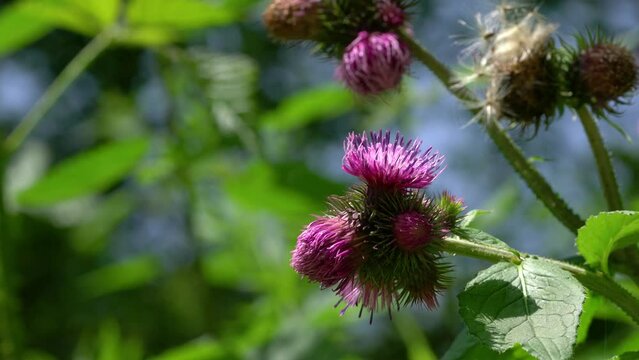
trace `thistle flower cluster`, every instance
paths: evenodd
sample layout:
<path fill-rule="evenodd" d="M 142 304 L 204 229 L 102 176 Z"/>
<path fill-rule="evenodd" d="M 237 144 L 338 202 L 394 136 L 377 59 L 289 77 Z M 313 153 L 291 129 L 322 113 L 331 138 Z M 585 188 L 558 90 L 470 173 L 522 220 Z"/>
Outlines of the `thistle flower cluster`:
<path fill-rule="evenodd" d="M 474 120 L 483 119 L 490 121 L 505 119 L 523 128 L 532 126 L 536 131 L 541 124 L 548 126 L 566 104 L 574 108 L 587 104 L 599 115 L 614 111 L 610 104 L 621 104 L 636 89 L 639 77 L 636 61 L 631 53 L 619 43 L 602 35 L 588 33 L 587 37 L 578 36 L 576 49 L 566 44 L 561 48 L 557 48 L 552 37 L 558 27 L 546 21 L 531 4 L 504 2 L 488 15 L 476 15 L 476 24 L 472 29 L 479 34 L 463 52 L 463 57 L 472 60 L 471 71 L 457 79 L 458 87 L 478 83 L 484 94 L 483 99 L 479 104 L 470 104 L 479 110 L 478 115 Z"/>
<path fill-rule="evenodd" d="M 376 311 L 414 304 L 420 304 L 433 309 L 437 304 L 437 294 L 447 286 L 449 266 L 442 262 L 441 239 L 459 231 L 460 216 L 464 208 L 462 201 L 447 193 L 431 197 L 420 190 L 428 187 L 442 171 L 443 157 L 430 148 L 425 151 L 420 151 L 421 141 L 406 140 L 398 133 L 392 137 L 390 132 L 379 131 L 374 133 L 350 134 L 344 142 L 345 153 L 342 168 L 346 172 L 361 179 L 362 183 L 353 187 L 344 196 L 333 196 L 329 198 L 330 211 L 309 224 L 298 237 L 296 247 L 292 253 L 291 265 L 301 275 L 325 288 L 332 288 L 345 304 L 342 313 L 352 306 L 369 309 L 372 315 Z"/>
<path fill-rule="evenodd" d="M 379 94 L 397 88 L 409 67 L 411 58 L 409 50 L 395 32 L 406 25 L 409 2 L 405 0 L 273 0 L 263 16 L 267 29 L 275 38 L 286 41 L 310 41 L 317 45 L 318 51 L 340 60 L 335 76 L 348 87 L 358 94 L 365 96 Z"/>

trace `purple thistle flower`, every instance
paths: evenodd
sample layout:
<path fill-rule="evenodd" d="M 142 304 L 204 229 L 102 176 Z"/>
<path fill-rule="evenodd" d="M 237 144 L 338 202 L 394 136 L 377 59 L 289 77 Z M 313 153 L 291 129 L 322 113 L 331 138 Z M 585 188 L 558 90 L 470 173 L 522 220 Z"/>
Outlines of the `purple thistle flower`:
<path fill-rule="evenodd" d="M 336 71 L 336 77 L 343 82 L 356 93 L 363 95 L 369 95 L 378 94 L 396 88 L 400 83 L 403 75 L 410 65 L 411 57 L 408 47 L 393 33 L 370 33 L 362 30 L 358 36 L 346 49 L 343 55 L 342 61 Z"/>
<path fill-rule="evenodd" d="M 431 184 L 440 172 L 439 168 L 444 158 L 437 153 L 431 153 L 431 147 L 424 152 L 420 152 L 421 140 L 409 140 L 407 143 L 398 131 L 392 141 L 390 130 L 384 133 L 380 131 L 375 133 L 370 133 L 370 138 L 364 133 L 360 134 L 350 133 L 344 144 L 345 152 L 342 169 L 350 174 L 361 178 L 371 187 L 412 188 L 423 188 Z"/>
<path fill-rule="evenodd" d="M 324 287 L 330 287 L 352 276 L 357 264 L 354 245 L 356 234 L 356 227 L 345 214 L 334 217 L 321 217 L 309 224 L 300 235 L 297 240 L 297 244 L 292 253 L 291 265 L 298 273 L 313 281 L 319 282 Z"/>
<path fill-rule="evenodd" d="M 416 211 L 413 211 L 401 214 L 396 217 L 393 230 L 398 246 L 404 250 L 410 251 L 414 251 L 419 249 L 433 240 L 433 225 L 428 217 Z"/>
<path fill-rule="evenodd" d="M 404 24 L 406 19 L 406 15 L 404 9 L 397 4 L 392 0 L 378 0 L 377 6 L 380 18 L 387 25 L 391 27 L 398 27 Z"/>

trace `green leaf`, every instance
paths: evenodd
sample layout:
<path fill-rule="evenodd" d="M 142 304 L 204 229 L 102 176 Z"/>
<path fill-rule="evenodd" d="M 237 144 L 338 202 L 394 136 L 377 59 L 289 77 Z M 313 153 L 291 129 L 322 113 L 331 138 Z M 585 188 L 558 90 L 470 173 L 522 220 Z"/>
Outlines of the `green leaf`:
<path fill-rule="evenodd" d="M 199 341 L 180 346 L 169 350 L 157 356 L 149 358 L 149 360 L 207 360 L 224 359 L 228 358 L 228 355 L 220 343 L 210 340 Z"/>
<path fill-rule="evenodd" d="M 117 19 L 121 0 L 66 0 L 70 3 L 76 6 L 92 16 L 104 28 L 115 23 Z"/>
<path fill-rule="evenodd" d="M 211 26 L 219 26 L 228 24 L 236 20 L 238 15 L 231 5 L 222 5 L 200 0 L 131 0 L 127 9 L 127 16 L 128 24 L 135 28 L 139 26 L 159 26 L 174 30 L 187 30 L 203 28 Z"/>
<path fill-rule="evenodd" d="M 512 249 L 508 244 L 489 234 L 480 230 L 473 228 L 467 227 L 463 229 L 465 239 L 476 242 L 483 243 L 498 247 L 507 249 L 512 250 Z"/>
<path fill-rule="evenodd" d="M 18 199 L 21 204 L 29 206 L 44 206 L 78 197 L 97 193 L 106 189 L 124 178 L 129 172 L 140 160 L 147 150 L 149 142 L 145 137 L 137 139 L 121 141 L 102 146 L 78 155 L 72 158 L 65 160 L 56 166 L 46 175 L 32 186 L 20 194 Z"/>
<path fill-rule="evenodd" d="M 589 329 L 591 324 L 595 317 L 598 310 L 602 305 L 602 298 L 598 296 L 594 296 L 591 294 L 584 302 L 579 324 L 577 338 L 577 344 L 584 343 L 587 339 Z"/>
<path fill-rule="evenodd" d="M 635 360 L 639 359 L 639 352 L 628 352 L 620 355 L 617 355 L 611 358 L 610 360 Z"/>
<path fill-rule="evenodd" d="M 10 5 L 3 8 L 0 12 L 0 56 L 7 54 L 20 49 L 25 46 L 42 37 L 51 30 L 51 26 L 46 22 L 35 19 L 28 15 L 21 6 L 15 5 Z"/>
<path fill-rule="evenodd" d="M 608 272 L 608 259 L 610 255 L 614 250 L 634 244 L 639 241 L 639 212 L 623 211 L 601 213 L 588 219 L 583 227 L 579 229 L 576 242 L 580 254 L 585 258 L 587 263 L 592 266 L 601 268 L 604 272 Z"/>
<path fill-rule="evenodd" d="M 95 12 L 84 6 L 80 6 L 81 0 L 26 0 L 19 3 L 20 7 L 30 18 L 47 23 L 52 26 L 62 28 L 89 36 L 99 33 L 105 27 L 97 16 Z M 112 0 L 106 0 L 109 4 Z"/>
<path fill-rule="evenodd" d="M 129 28 L 123 30 L 119 35 L 115 41 L 119 44 L 133 46 L 157 46 L 171 43 L 179 39 L 179 35 L 173 31 L 160 27 L 145 26 L 143 27 L 138 27 L 133 29 Z"/>
<path fill-rule="evenodd" d="M 499 353 L 485 346 L 474 336 L 469 333 L 467 328 L 465 327 L 458 335 L 449 349 L 443 356 L 442 360 L 463 360 L 480 359 L 503 360 L 533 360 L 534 358 L 523 350 L 520 346 L 518 346 L 503 353 Z"/>
<path fill-rule="evenodd" d="M 531 355 L 540 359 L 570 359 L 576 339 L 578 322 L 585 296 L 583 287 L 569 273 L 546 261 L 530 258 L 517 265 L 506 263 L 499 263 L 479 273 L 477 277 L 467 284 L 466 289 L 459 295 L 460 313 L 472 335 L 476 336 L 483 344 L 498 352 L 505 352 L 518 344 Z"/>
<path fill-rule="evenodd" d="M 412 360 L 436 360 L 437 358 L 423 332 L 416 320 L 412 317 L 404 314 L 399 314 L 399 315 L 394 322 L 399 334 L 405 345 L 407 352 L 407 359 Z"/>
<path fill-rule="evenodd" d="M 261 122 L 265 127 L 278 130 L 289 130 L 305 126 L 313 122 L 333 118 L 349 111 L 354 108 L 354 97 L 349 91 L 335 84 L 330 84 L 300 92 L 286 99 L 274 110 L 262 117 Z"/>
<path fill-rule="evenodd" d="M 331 183 L 324 180 L 324 184 L 319 176 L 312 177 L 308 171 L 298 170 L 292 165 L 288 167 L 281 165 L 276 167 L 264 162 L 255 162 L 244 172 L 233 176 L 225 182 L 225 188 L 230 197 L 238 204 L 249 210 L 257 210 L 266 211 L 286 218 L 288 222 L 295 222 L 308 220 L 312 212 L 320 210 L 326 197 L 329 193 L 323 193 L 321 201 L 313 198 L 317 191 L 325 191 L 324 185 L 331 189 Z M 315 185 L 317 190 L 308 192 L 302 189 Z M 289 169 L 285 172 L 277 171 L 278 168 Z"/>
<path fill-rule="evenodd" d="M 155 257 L 151 256 L 141 256 L 123 262 L 106 266 L 83 275 L 77 279 L 76 286 L 79 292 L 83 298 L 88 299 L 143 286 L 147 284 L 158 276 L 161 271 L 161 265 Z"/>
<path fill-rule="evenodd" d="M 459 226 L 464 228 L 470 226 L 474 220 L 480 216 L 489 214 L 492 212 L 488 210 L 475 209 L 468 212 L 467 213 L 464 217 Z"/>

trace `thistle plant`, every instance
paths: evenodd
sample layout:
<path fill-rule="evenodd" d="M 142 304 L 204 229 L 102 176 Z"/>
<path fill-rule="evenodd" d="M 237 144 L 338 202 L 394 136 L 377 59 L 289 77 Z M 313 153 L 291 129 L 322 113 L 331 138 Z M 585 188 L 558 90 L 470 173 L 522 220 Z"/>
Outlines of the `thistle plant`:
<path fill-rule="evenodd" d="M 324 287 L 332 287 L 346 305 L 342 313 L 349 307 L 360 306 L 371 311 L 371 319 L 374 312 L 414 304 L 432 308 L 437 304 L 437 294 L 445 289 L 448 279 L 449 266 L 442 262 L 441 243 L 442 239 L 458 232 L 463 206 L 460 201 L 448 194 L 437 196 L 428 195 L 420 191 L 430 185 L 441 171 L 443 157 L 429 149 L 420 152 L 420 141 L 406 140 L 398 133 L 393 137 L 390 132 L 380 132 L 368 134 L 350 134 L 345 142 L 344 171 L 361 179 L 364 183 L 351 188 L 344 196 L 334 196 L 329 199 L 330 213 L 308 225 L 299 237 L 291 262 L 297 272 Z"/>
<path fill-rule="evenodd" d="M 397 89 L 413 58 L 424 64 L 469 111 L 469 119 L 483 127 L 505 158 L 543 204 L 564 225 L 575 234 L 579 261 L 567 262 L 524 253 L 470 225 L 477 211 L 466 211 L 462 200 L 448 193 L 433 195 L 427 189 L 442 171 L 443 157 L 429 149 L 420 151 L 421 143 L 382 131 L 366 134 L 351 134 L 346 138 L 342 170 L 362 180 L 343 195 L 328 198 L 329 212 L 308 225 L 298 238 L 291 264 L 300 275 L 334 291 L 344 305 L 341 313 L 354 306 L 371 312 L 389 311 L 416 304 L 432 310 L 453 278 L 454 268 L 445 262 L 446 254 L 463 255 L 497 263 L 477 275 L 459 296 L 460 313 L 470 335 L 471 346 L 485 346 L 501 354 L 520 345 L 528 356 L 541 359 L 571 359 L 579 326 L 587 327 L 581 316 L 585 299 L 596 295 L 609 299 L 639 326 L 639 300 L 618 282 L 618 271 L 637 280 L 639 213 L 624 210 L 613 167 L 595 118 L 608 119 L 619 112 L 619 107 L 629 101 L 636 89 L 639 75 L 635 56 L 620 43 L 598 33 L 577 37 L 576 45 L 571 45 L 558 36 L 559 25 L 547 21 L 532 3 L 502 2 L 491 13 L 475 16 L 475 26 L 467 26 L 477 32 L 462 53 L 462 65 L 471 70 L 456 75 L 413 37 L 408 16 L 408 2 L 384 0 L 350 1 L 308 1 L 318 8 L 302 23 L 315 23 L 313 35 L 303 39 L 316 44 L 315 50 L 337 60 L 336 78 L 358 95 L 369 96 Z M 535 136 L 541 136 L 540 127 L 552 132 L 551 124 L 567 109 L 573 110 L 580 119 L 590 142 L 610 212 L 595 214 L 583 221 L 527 158 L 507 130 L 533 128 Z M 277 37 L 276 27 L 267 22 L 268 29 Z"/>

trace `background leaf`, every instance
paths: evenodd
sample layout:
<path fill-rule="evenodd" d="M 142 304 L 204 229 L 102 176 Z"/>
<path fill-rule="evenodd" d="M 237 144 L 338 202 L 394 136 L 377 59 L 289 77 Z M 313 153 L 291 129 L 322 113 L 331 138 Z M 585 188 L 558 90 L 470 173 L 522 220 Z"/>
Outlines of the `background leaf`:
<path fill-rule="evenodd" d="M 525 351 L 519 346 L 518 346 L 503 353 L 499 353 L 482 344 L 475 336 L 471 335 L 466 327 L 464 328 L 455 339 L 448 351 L 446 352 L 441 360 L 487 359 L 496 360 L 533 360 L 534 358 Z"/>
<path fill-rule="evenodd" d="M 40 38 L 49 32 L 52 29 L 48 22 L 35 19 L 25 12 L 21 6 L 15 5 L 7 6 L 0 11 L 0 34 L 7 34 L 0 36 L 0 56 L 4 55 L 17 50 Z"/>
<path fill-rule="evenodd" d="M 18 199 L 21 204 L 29 206 L 43 206 L 78 197 L 93 194 L 104 190 L 124 178 L 129 172 L 140 160 L 147 150 L 149 142 L 146 138 L 116 142 L 93 149 L 66 160 L 56 166 L 46 175 L 31 187 L 20 194 Z"/>
<path fill-rule="evenodd" d="M 580 254 L 584 256 L 588 264 L 596 267 L 600 267 L 606 272 L 608 272 L 608 258 L 614 250 L 639 242 L 639 212 L 623 211 L 616 212 L 606 212 L 589 218 L 586 222 L 585 226 L 579 229 L 576 243 Z"/>
<path fill-rule="evenodd" d="M 315 121 L 322 120 L 344 114 L 354 108 L 354 99 L 352 94 L 346 89 L 335 84 L 330 84 L 299 92 L 286 99 L 274 110 L 264 115 L 261 120 L 261 123 L 268 128 L 280 130 L 289 130 L 305 126 Z"/>
<path fill-rule="evenodd" d="M 166 27 L 176 30 L 188 30 L 228 24 L 236 19 L 237 14 L 232 7 L 199 0 L 174 0 L 170 1 L 160 0 L 131 0 L 127 9 L 127 16 L 128 24 L 135 28 L 137 26 L 147 26 Z"/>
<path fill-rule="evenodd" d="M 459 296 L 460 313 L 471 334 L 480 339 L 482 343 L 499 352 L 504 352 L 519 344 L 532 355 L 540 359 L 570 359 L 576 339 L 578 322 L 585 296 L 583 287 L 569 273 L 546 261 L 534 259 L 525 259 L 521 264 L 499 263 L 479 273 L 477 277 L 467 284 L 466 289 Z"/>

